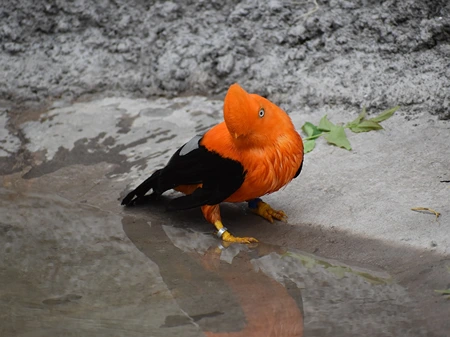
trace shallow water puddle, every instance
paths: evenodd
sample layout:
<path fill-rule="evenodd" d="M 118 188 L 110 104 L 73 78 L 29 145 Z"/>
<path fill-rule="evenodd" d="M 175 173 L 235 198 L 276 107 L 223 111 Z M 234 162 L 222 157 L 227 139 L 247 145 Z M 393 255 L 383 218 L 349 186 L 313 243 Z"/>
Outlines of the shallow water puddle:
<path fill-rule="evenodd" d="M 387 274 L 354 267 L 299 251 L 263 244 L 251 246 L 233 245 L 226 247 L 210 235 L 170 226 L 152 224 L 125 216 L 123 223 L 125 233 L 141 252 L 158 265 L 161 277 L 184 314 L 176 316 L 168 316 L 160 329 L 176 325 L 196 325 L 207 336 L 327 336 L 338 331 L 348 336 L 358 336 L 364 332 L 371 333 L 384 331 L 386 335 L 401 336 L 422 332 L 415 313 L 415 304 L 410 298 L 405 288 L 393 282 Z"/>
<path fill-rule="evenodd" d="M 115 335 L 140 336 L 144 335 L 159 336 L 327 336 L 334 335 L 359 336 L 363 334 L 374 336 L 418 336 L 426 333 L 424 319 L 419 317 L 420 306 L 411 299 L 406 289 L 392 281 L 388 274 L 359 268 L 296 250 L 262 243 L 255 245 L 225 245 L 211 235 L 171 225 L 174 218 L 161 216 L 149 217 L 144 208 L 121 216 L 81 203 L 76 203 L 56 195 L 0 189 L 0 246 L 2 250 L 0 264 L 0 312 L 3 319 L 2 336 L 26 335 L 30 336 L 55 335 L 78 331 L 84 336 Z M 186 221 L 196 223 L 196 219 L 189 219 L 189 214 Z"/>

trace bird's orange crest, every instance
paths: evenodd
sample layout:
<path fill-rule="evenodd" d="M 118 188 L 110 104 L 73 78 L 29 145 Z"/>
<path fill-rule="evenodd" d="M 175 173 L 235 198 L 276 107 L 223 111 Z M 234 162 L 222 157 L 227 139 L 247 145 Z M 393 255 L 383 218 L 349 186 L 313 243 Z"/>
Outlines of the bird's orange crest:
<path fill-rule="evenodd" d="M 238 141 L 241 140 L 247 145 L 256 145 L 274 141 L 284 133 L 284 129 L 288 127 L 293 128 L 292 123 L 288 115 L 280 108 L 268 100 L 256 94 L 250 94 L 237 84 L 232 84 L 229 89 L 224 100 L 224 119 L 230 135 Z"/>

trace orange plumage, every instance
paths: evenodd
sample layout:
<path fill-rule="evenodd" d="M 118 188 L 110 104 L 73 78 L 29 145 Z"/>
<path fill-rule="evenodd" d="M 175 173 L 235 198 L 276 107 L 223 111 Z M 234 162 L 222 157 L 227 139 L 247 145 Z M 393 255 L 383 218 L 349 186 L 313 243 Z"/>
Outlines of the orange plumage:
<path fill-rule="evenodd" d="M 178 198 L 173 201 L 173 209 L 180 209 L 201 206 L 205 218 L 215 225 L 224 240 L 235 242 L 252 242 L 257 240 L 250 238 L 235 238 L 223 227 L 220 217 L 219 202 L 242 202 L 247 201 L 254 212 L 271 221 L 275 218 L 281 220 L 287 216 L 281 211 L 275 211 L 268 205 L 257 198 L 276 191 L 284 186 L 300 173 L 303 159 L 303 143 L 290 118 L 283 110 L 268 100 L 256 94 L 249 94 L 237 84 L 233 84 L 228 90 L 224 103 L 224 122 L 213 127 L 202 136 L 196 137 L 178 150 L 164 169 L 159 170 L 125 198 L 122 204 L 132 204 L 134 196 L 141 197 L 152 187 L 154 193 L 161 194 L 167 189 L 172 188 L 191 196 Z"/>

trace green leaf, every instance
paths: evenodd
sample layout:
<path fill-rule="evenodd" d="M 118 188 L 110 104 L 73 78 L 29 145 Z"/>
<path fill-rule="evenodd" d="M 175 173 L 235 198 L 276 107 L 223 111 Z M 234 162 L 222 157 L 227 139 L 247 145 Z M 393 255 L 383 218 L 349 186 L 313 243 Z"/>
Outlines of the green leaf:
<path fill-rule="evenodd" d="M 358 125 L 363 121 L 366 116 L 366 107 L 364 106 L 361 113 L 360 113 L 356 119 L 348 123 L 347 123 L 346 127 L 353 127 Z"/>
<path fill-rule="evenodd" d="M 375 130 L 383 129 L 383 128 L 379 123 L 372 120 L 364 120 L 359 124 L 355 126 L 350 126 L 351 131 L 357 133 L 363 132 L 367 132 Z"/>
<path fill-rule="evenodd" d="M 391 117 L 399 108 L 399 106 L 396 106 L 396 107 L 389 109 L 383 112 L 379 115 L 375 117 L 370 119 L 370 121 L 373 121 L 378 123 L 383 121 Z"/>
<path fill-rule="evenodd" d="M 313 124 L 309 122 L 306 122 L 301 128 L 305 133 L 307 135 L 309 139 L 314 139 L 320 136 L 322 132 Z"/>
<path fill-rule="evenodd" d="M 329 133 L 325 134 L 325 136 L 324 136 L 328 143 L 335 145 L 339 147 L 347 149 L 347 150 L 351 150 L 351 146 L 348 140 L 346 135 L 345 130 L 342 126 L 339 126 L 333 125 Z"/>
<path fill-rule="evenodd" d="M 327 115 L 326 115 L 320 120 L 319 124 L 318 129 L 324 131 L 331 131 L 331 129 L 335 126 L 332 122 L 328 120 Z"/>
<path fill-rule="evenodd" d="M 315 147 L 315 139 L 309 139 L 305 141 L 304 142 L 304 153 L 307 153 L 312 151 Z"/>
<path fill-rule="evenodd" d="M 450 289 L 445 289 L 447 290 L 433 290 L 437 293 L 443 294 L 447 295 L 450 295 Z"/>
<path fill-rule="evenodd" d="M 312 140 L 314 140 L 320 137 L 323 133 L 320 133 L 322 134 L 318 134 L 313 136 L 303 138 L 303 141 Z"/>

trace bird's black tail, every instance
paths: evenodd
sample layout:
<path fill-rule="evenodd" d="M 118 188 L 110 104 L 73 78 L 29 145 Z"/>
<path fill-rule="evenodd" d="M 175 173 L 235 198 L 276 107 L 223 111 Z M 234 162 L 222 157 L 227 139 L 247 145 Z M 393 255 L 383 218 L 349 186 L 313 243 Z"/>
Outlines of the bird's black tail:
<path fill-rule="evenodd" d="M 158 191 L 155 191 L 155 187 L 157 187 L 158 181 L 159 178 L 162 170 L 157 170 L 148 178 L 135 189 L 129 193 L 128 194 L 122 201 L 121 204 L 124 205 L 129 206 L 133 205 L 135 201 L 144 196 L 150 189 L 154 189 L 154 192 L 158 193 Z M 161 193 L 160 191 L 159 194 Z"/>

